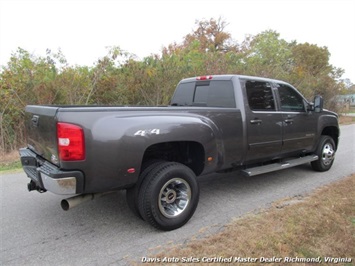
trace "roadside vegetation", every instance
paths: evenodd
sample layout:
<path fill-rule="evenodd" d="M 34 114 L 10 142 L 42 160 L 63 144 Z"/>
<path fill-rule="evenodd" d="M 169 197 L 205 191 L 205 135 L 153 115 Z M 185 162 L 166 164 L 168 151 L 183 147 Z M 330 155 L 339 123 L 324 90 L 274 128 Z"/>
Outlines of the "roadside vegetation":
<path fill-rule="evenodd" d="M 21 48 L 14 51 L 8 63 L 0 68 L 0 153 L 12 151 L 23 145 L 26 138 L 24 107 L 28 104 L 86 105 L 91 104 L 130 105 L 167 105 L 179 80 L 187 77 L 212 74 L 241 74 L 275 78 L 287 81 L 295 86 L 310 100 L 317 94 L 321 94 L 325 100 L 326 108 L 333 110 L 342 108 L 336 104 L 335 95 L 352 91 L 355 87 L 350 81 L 341 81 L 343 70 L 329 63 L 330 53 L 327 47 L 322 47 L 312 44 L 285 40 L 275 31 L 267 30 L 255 35 L 237 36 L 242 42 L 237 42 L 227 30 L 228 23 L 221 18 L 197 21 L 194 29 L 184 37 L 181 43 L 173 43 L 162 49 L 160 54 L 154 54 L 138 60 L 135 55 L 121 49 L 117 46 L 108 48 L 107 54 L 100 58 L 91 66 L 70 65 L 61 51 L 52 51 L 48 49 L 45 55 L 40 56 L 32 54 Z"/>
<path fill-rule="evenodd" d="M 320 258 L 324 264 L 326 258 L 330 259 L 351 258 L 352 262 L 342 262 L 338 260 L 338 265 L 354 265 L 355 259 L 355 173 L 353 175 L 335 183 L 330 184 L 317 190 L 308 196 L 282 200 L 274 203 L 272 207 L 256 214 L 250 214 L 237 219 L 224 227 L 222 231 L 201 239 L 197 236 L 186 244 L 169 247 L 159 252 L 156 250 L 155 254 L 150 254 L 149 258 L 164 260 L 164 258 L 178 258 L 173 265 L 187 265 L 181 261 L 195 258 L 201 262 L 203 258 L 239 258 L 258 258 L 257 263 L 245 263 L 254 265 L 265 264 L 260 262 L 260 258 L 282 258 L 281 262 L 272 261 L 266 265 L 295 264 L 285 263 L 284 258 Z M 200 263 L 197 265 L 228 265 L 228 263 Z M 165 263 L 154 263 L 154 265 L 165 265 Z M 296 265 L 306 265 L 301 262 Z M 311 263 L 307 263 L 307 265 L 317 265 Z"/>
<path fill-rule="evenodd" d="M 21 169 L 21 165 L 19 157 L 18 151 L 11 151 L 13 152 L 5 153 L 0 153 L 0 173 L 8 172 L 12 172 Z"/>
<path fill-rule="evenodd" d="M 342 125 L 346 125 L 355 123 L 355 116 L 349 116 L 345 114 L 346 115 L 341 115 L 339 118 L 339 123 Z"/>

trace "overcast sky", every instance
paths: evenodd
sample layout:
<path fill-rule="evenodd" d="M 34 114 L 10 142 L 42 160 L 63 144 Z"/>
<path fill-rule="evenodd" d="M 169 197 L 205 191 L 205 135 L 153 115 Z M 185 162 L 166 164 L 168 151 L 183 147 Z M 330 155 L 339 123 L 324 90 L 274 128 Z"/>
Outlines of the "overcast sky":
<path fill-rule="evenodd" d="M 47 48 L 55 52 L 60 48 L 70 64 L 86 65 L 91 66 L 97 59 L 106 55 L 108 46 L 118 46 L 130 53 L 136 54 L 140 58 L 156 53 L 160 53 L 162 48 L 174 42 L 180 43 L 185 35 L 191 32 L 195 27 L 195 21 L 198 20 L 222 17 L 229 24 L 226 29 L 236 41 L 242 42 L 247 34 L 254 35 L 268 29 L 276 30 L 287 41 L 295 40 L 299 43 L 307 42 L 321 47 L 326 46 L 331 54 L 330 63 L 345 70 L 344 78 L 349 78 L 355 84 L 355 0 L 258 0 L 163 0 L 159 1 L 155 0 L 100 0 L 45 0 L 41 1 L 29 0 L 0 0 L 0 65 L 6 65 L 12 52 L 20 47 L 38 56 L 44 56 Z"/>

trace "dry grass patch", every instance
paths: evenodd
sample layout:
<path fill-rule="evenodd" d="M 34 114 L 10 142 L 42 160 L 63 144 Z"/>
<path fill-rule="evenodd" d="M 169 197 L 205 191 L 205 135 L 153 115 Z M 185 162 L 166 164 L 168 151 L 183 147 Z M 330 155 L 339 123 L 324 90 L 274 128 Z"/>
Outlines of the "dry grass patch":
<path fill-rule="evenodd" d="M 343 125 L 347 125 L 355 123 L 355 118 L 354 116 L 350 116 L 342 115 L 340 116 L 339 117 L 339 124 Z"/>
<path fill-rule="evenodd" d="M 211 258 L 216 257 L 230 258 L 229 257 L 259 258 L 258 265 L 261 257 L 273 258 L 271 257 L 314 258 L 320 257 L 324 263 L 324 257 L 343 258 L 352 258 L 352 264 L 355 259 L 355 174 L 350 177 L 317 190 L 313 194 L 302 199 L 299 197 L 274 203 L 273 207 L 258 214 L 250 214 L 245 217 L 237 219 L 225 227 L 224 231 L 200 240 L 191 240 L 188 244 L 175 246 L 149 257 L 152 258 L 179 258 L 179 262 L 172 265 L 187 265 L 182 262 L 182 258 L 197 257 L 201 262 L 203 257 Z M 275 262 L 267 265 L 280 265 L 284 264 Z M 210 263 L 199 263 L 199 265 L 211 265 Z M 218 262 L 212 265 L 227 265 Z M 165 265 L 165 263 L 154 263 L 154 265 Z M 337 265 L 346 265 L 340 263 Z"/>

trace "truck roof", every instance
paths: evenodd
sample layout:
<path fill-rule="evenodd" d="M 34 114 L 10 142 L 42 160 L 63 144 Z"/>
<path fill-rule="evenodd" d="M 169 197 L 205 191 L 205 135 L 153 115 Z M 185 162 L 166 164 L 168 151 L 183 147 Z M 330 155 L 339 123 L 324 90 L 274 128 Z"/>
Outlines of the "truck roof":
<path fill-rule="evenodd" d="M 180 83 L 190 82 L 198 80 L 230 80 L 234 78 L 241 79 L 250 79 L 264 81 L 275 82 L 280 83 L 287 84 L 289 83 L 280 80 L 262 77 L 252 76 L 245 75 L 231 74 L 225 74 L 221 75 L 211 75 L 199 76 L 187 78 L 181 80 Z"/>

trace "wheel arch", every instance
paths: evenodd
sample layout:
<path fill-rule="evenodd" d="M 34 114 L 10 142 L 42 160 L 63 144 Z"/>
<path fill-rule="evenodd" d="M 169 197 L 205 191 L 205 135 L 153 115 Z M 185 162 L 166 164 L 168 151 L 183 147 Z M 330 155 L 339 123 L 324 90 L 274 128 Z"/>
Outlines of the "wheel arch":
<path fill-rule="evenodd" d="M 197 177 L 203 172 L 205 165 L 205 150 L 202 144 L 198 142 L 194 141 L 171 141 L 169 142 L 165 142 L 153 144 L 146 148 L 143 155 L 142 166 L 145 162 L 158 159 L 158 160 L 171 161 L 178 162 L 185 165 L 190 168 L 194 172 Z"/>
<path fill-rule="evenodd" d="M 337 150 L 339 139 L 339 128 L 334 126 L 328 126 L 326 127 L 322 130 L 321 135 L 327 135 L 331 137 L 334 141 L 336 147 L 335 147 Z"/>

